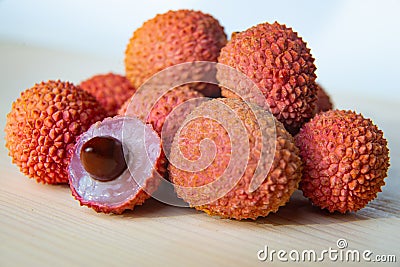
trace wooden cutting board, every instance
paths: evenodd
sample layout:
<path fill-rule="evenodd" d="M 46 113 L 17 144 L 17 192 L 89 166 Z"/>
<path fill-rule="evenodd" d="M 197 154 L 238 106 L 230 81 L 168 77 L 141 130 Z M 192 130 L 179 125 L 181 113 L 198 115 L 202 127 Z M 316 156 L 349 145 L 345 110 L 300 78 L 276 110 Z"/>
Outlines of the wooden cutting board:
<path fill-rule="evenodd" d="M 384 131 L 389 143 L 391 154 L 391 165 L 386 185 L 376 199 L 358 212 L 344 215 L 327 213 L 312 206 L 299 191 L 295 193 L 290 202 L 276 213 L 255 221 L 239 221 L 220 219 L 191 209 L 168 206 L 152 199 L 133 211 L 120 216 L 100 214 L 78 204 L 72 197 L 68 186 L 41 185 L 23 176 L 8 156 L 2 140 L 0 150 L 0 266 L 270 266 L 282 263 L 275 254 L 272 262 L 270 257 L 264 261 L 257 259 L 265 257 L 265 251 L 268 246 L 268 256 L 272 250 L 288 252 L 295 250 L 301 253 L 307 250 L 313 250 L 319 255 L 324 250 L 336 250 L 341 251 L 356 250 L 362 253 L 369 249 L 371 259 L 378 255 L 395 255 L 397 263 L 381 263 L 381 266 L 400 266 L 400 178 L 399 103 L 389 100 L 370 99 L 364 96 L 337 93 L 327 87 L 339 108 L 353 108 L 371 118 Z M 4 130 L 5 118 L 11 107 L 11 102 L 16 99 L 21 91 L 42 80 L 58 78 L 78 82 L 94 74 L 111 71 L 123 72 L 123 67 L 121 62 L 83 55 L 4 43 L 0 43 L 0 112 L 0 126 Z M 335 261 L 326 256 L 323 265 L 348 265 L 339 259 Z M 319 265 L 323 262 L 304 261 L 296 264 L 300 266 Z M 337 243 L 340 238 L 343 244 L 347 243 L 347 248 L 339 249 Z M 366 261 L 362 259 L 354 265 L 364 266 Z M 0 138 L 4 140 L 3 130 Z"/>

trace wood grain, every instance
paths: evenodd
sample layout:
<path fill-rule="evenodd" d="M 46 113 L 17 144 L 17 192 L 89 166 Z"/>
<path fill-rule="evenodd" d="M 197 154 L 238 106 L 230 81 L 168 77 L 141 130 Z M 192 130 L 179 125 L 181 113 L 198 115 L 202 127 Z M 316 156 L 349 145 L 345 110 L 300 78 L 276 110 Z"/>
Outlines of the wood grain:
<path fill-rule="evenodd" d="M 340 238 L 346 239 L 349 249 L 370 250 L 377 254 L 392 254 L 397 256 L 397 263 L 386 263 L 381 266 L 400 266 L 400 211 L 399 191 L 400 181 L 399 104 L 377 99 L 366 99 L 361 96 L 338 95 L 331 91 L 334 100 L 340 108 L 353 108 L 373 118 L 376 124 L 385 131 L 391 151 L 391 166 L 386 185 L 376 199 L 359 212 L 344 215 L 326 213 L 312 206 L 298 190 L 287 205 L 268 217 L 254 221 L 238 221 L 219 219 L 191 209 L 168 206 L 155 200 L 150 200 L 133 211 L 120 216 L 99 214 L 85 207 L 81 207 L 72 197 L 68 186 L 54 186 L 38 184 L 19 173 L 17 167 L 12 165 L 2 142 L 0 150 L 0 266 L 271 266 L 280 262 L 259 262 L 256 253 L 266 245 L 271 249 L 299 250 L 310 249 L 321 251 L 330 247 L 337 248 L 336 241 Z M 84 74 L 110 71 L 104 67 L 108 65 L 117 66 L 115 62 L 37 48 L 1 43 L 0 80 L 1 89 L 0 126 L 4 129 L 5 118 L 12 102 L 21 91 L 37 82 L 53 78 L 66 78 L 61 73 L 59 77 L 42 77 L 47 73 L 53 74 L 61 63 L 64 69 L 71 69 L 68 78 L 78 83 Z M 326 260 L 323 265 L 344 265 Z M 305 262 L 297 265 L 308 266 L 322 264 Z"/>

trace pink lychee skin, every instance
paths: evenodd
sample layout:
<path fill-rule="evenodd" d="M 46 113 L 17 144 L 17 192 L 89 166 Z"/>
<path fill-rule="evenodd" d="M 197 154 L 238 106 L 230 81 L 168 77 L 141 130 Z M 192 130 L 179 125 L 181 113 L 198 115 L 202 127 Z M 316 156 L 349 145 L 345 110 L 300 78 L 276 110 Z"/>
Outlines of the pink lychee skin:
<path fill-rule="evenodd" d="M 330 97 L 326 91 L 320 84 L 316 83 L 317 93 L 316 109 L 316 113 L 327 111 L 333 109 L 333 104 Z"/>
<path fill-rule="evenodd" d="M 21 93 L 20 97 L 13 103 L 11 112 L 7 116 L 7 120 L 5 129 L 6 135 L 6 146 L 13 161 L 20 169 L 22 173 L 40 183 L 53 184 L 63 184 L 68 183 L 68 175 L 67 166 L 70 159 L 69 149 L 74 146 L 77 137 L 95 122 L 105 117 L 106 112 L 92 95 L 69 82 L 48 80 L 50 81 L 39 83 Z"/>
<path fill-rule="evenodd" d="M 181 169 L 172 164 L 168 166 L 171 181 L 174 183 L 177 195 L 195 208 L 203 211 L 210 215 L 217 215 L 223 218 L 228 218 L 240 220 L 245 219 L 255 219 L 266 216 L 272 212 L 276 212 L 278 208 L 286 204 L 292 194 L 297 188 L 301 177 L 302 163 L 298 153 L 298 149 L 294 143 L 294 138 L 287 132 L 282 124 L 273 117 L 266 117 L 264 110 L 257 106 L 253 106 L 253 111 L 245 102 L 235 99 L 220 98 L 208 101 L 204 103 L 192 112 L 187 118 L 188 123 L 184 124 L 180 134 L 175 136 L 171 152 L 171 162 L 179 162 L 180 155 L 191 161 L 195 161 L 201 157 L 200 146 L 201 141 L 207 139 L 212 140 L 216 148 L 215 157 L 212 162 L 207 168 L 195 172 Z M 232 158 L 232 138 L 224 127 L 216 121 L 203 116 L 204 110 L 209 110 L 223 118 L 228 118 L 227 113 L 220 108 L 218 102 L 223 103 L 236 113 L 246 128 L 247 134 L 243 137 L 249 139 L 249 158 L 242 176 L 233 188 L 229 188 L 224 196 L 214 199 L 215 192 L 191 190 L 193 188 L 198 189 L 219 179 L 226 170 Z M 269 169 L 268 174 L 258 188 L 254 192 L 249 190 L 256 168 L 260 166 L 265 169 Z M 260 160 L 264 145 L 273 148 L 274 158 L 271 166 L 268 166 L 267 160 Z M 264 143 L 260 140 L 262 136 L 259 126 L 264 125 L 268 142 Z M 230 187 L 230 183 L 221 182 L 217 187 L 220 193 Z M 209 200 L 209 204 L 193 205 L 201 199 Z M 259 118 L 257 122 L 255 115 Z"/>
<path fill-rule="evenodd" d="M 276 22 L 272 24 L 261 23 L 242 32 L 234 34 L 231 39 L 221 51 L 217 62 L 230 66 L 243 73 L 253 81 L 264 95 L 273 115 L 284 124 L 286 129 L 292 134 L 296 134 L 302 125 L 314 115 L 316 95 L 315 87 L 316 69 L 312 55 L 307 45 L 297 33 L 285 25 Z M 238 98 L 229 88 L 239 89 L 242 77 L 235 78 L 218 70 L 217 79 L 226 86 L 222 89 L 222 95 L 229 98 Z"/>
<path fill-rule="evenodd" d="M 117 114 L 118 110 L 125 101 L 135 93 L 136 89 L 131 84 L 129 80 L 124 76 L 118 74 L 110 73 L 102 74 L 96 75 L 86 80 L 81 82 L 80 87 L 84 90 L 90 93 L 101 103 L 108 113 L 108 116 L 113 116 Z"/>
<path fill-rule="evenodd" d="M 136 116 L 144 121 L 151 124 L 157 132 L 161 135 L 164 124 L 168 116 L 175 108 L 189 100 L 194 99 L 204 98 L 204 96 L 196 90 L 192 89 L 190 85 L 184 85 L 172 89 L 163 95 L 154 103 L 152 94 L 158 93 L 155 91 L 140 90 L 130 99 L 125 102 L 118 112 L 119 115 L 132 116 Z M 178 116 L 178 115 L 173 115 L 180 119 L 185 119 Z M 134 99 L 134 103 L 130 102 Z M 150 113 L 146 114 L 148 110 Z"/>
<path fill-rule="evenodd" d="M 381 190 L 389 167 L 389 152 L 386 140 L 383 136 L 383 132 L 376 127 L 372 121 L 352 111 L 336 110 L 332 110 L 318 114 L 309 122 L 304 125 L 295 139 L 304 163 L 303 177 L 300 183 L 300 188 L 305 196 L 315 205 L 331 212 L 337 211 L 344 213 L 351 211 L 356 211 L 366 206 L 368 202 L 374 199 Z"/>
<path fill-rule="evenodd" d="M 171 66 L 175 66 L 182 63 L 201 61 L 216 62 L 221 49 L 226 43 L 226 35 L 223 28 L 215 18 L 208 14 L 198 11 L 182 9 L 184 10 L 174 10 L 158 15 L 147 21 L 133 33 L 126 48 L 125 55 L 125 69 L 127 77 L 135 87 L 139 88 L 144 82 L 155 74 Z M 220 95 L 220 89 L 216 86 L 206 86 L 202 82 L 195 88 L 202 92 L 203 90 L 208 91 L 203 94 L 213 97 Z M 208 76 L 207 71 L 196 73 L 191 73 L 191 75 L 195 75 L 194 80 L 200 81 L 204 79 L 204 73 Z M 181 79 L 181 77 L 167 77 L 167 80 Z"/>

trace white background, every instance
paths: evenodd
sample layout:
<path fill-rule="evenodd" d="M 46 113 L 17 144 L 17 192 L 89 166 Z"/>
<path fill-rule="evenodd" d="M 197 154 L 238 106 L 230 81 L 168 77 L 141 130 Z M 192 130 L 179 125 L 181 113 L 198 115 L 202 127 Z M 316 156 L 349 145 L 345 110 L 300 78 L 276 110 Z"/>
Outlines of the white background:
<path fill-rule="evenodd" d="M 353 98 L 360 94 L 365 97 L 400 103 L 399 83 L 400 41 L 400 1 L 393 0 L 375 1 L 368 0 L 332 1 L 309 0 L 295 1 L 246 1 L 232 0 L 228 1 L 194 0 L 146 0 L 140 1 L 122 0 L 0 0 L 0 41 L 18 45 L 35 46 L 88 55 L 113 61 L 108 70 L 102 66 L 97 72 L 111 71 L 123 73 L 123 58 L 126 45 L 134 30 L 146 20 L 171 9 L 189 8 L 204 11 L 216 17 L 225 28 L 228 35 L 233 31 L 239 31 L 265 21 L 272 22 L 276 20 L 291 27 L 299 33 L 309 45 L 316 60 L 318 79 L 330 93 L 345 94 L 350 91 Z"/>

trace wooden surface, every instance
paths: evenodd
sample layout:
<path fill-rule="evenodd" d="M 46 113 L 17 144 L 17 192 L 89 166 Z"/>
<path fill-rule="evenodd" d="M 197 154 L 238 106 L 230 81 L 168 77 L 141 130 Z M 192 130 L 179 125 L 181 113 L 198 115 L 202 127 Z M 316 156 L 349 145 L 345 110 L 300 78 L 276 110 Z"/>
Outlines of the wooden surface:
<path fill-rule="evenodd" d="M 94 74 L 111 70 L 122 72 L 123 66 L 120 62 L 25 46 L 0 43 L 0 120 L 1 124 L 0 167 L 0 266 L 269 266 L 279 264 L 279 260 L 262 262 L 257 259 L 257 252 L 267 245 L 269 249 L 300 250 L 313 249 L 319 252 L 330 247 L 337 250 L 336 241 L 343 237 L 348 243 L 348 249 L 370 250 L 375 254 L 391 254 L 397 256 L 397 263 L 381 263 L 380 266 L 400 266 L 400 180 L 399 103 L 374 99 L 367 99 L 362 96 L 340 95 L 331 90 L 332 97 L 339 108 L 353 108 L 371 118 L 384 131 L 390 147 L 391 163 L 387 184 L 376 200 L 358 212 L 345 215 L 329 214 L 311 206 L 300 192 L 296 192 L 291 201 L 277 213 L 256 221 L 236 221 L 219 219 L 191 209 L 171 207 L 152 200 L 147 201 L 144 205 L 120 216 L 99 214 L 85 207 L 81 207 L 72 197 L 68 186 L 54 186 L 38 184 L 22 175 L 12 163 L 4 146 L 4 132 L 5 116 L 9 111 L 13 100 L 17 98 L 20 92 L 42 80 L 53 79 L 68 79 L 76 83 Z M 348 265 L 340 262 L 333 263 L 327 258 L 323 265 Z M 322 263 L 302 262 L 299 266 L 318 265 Z"/>

